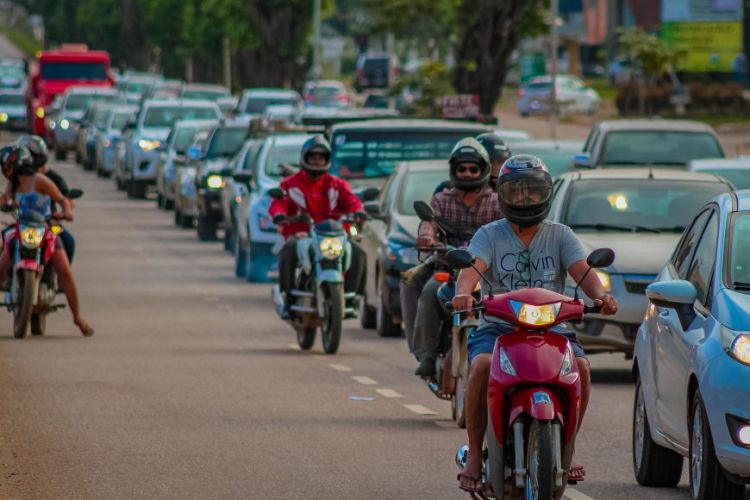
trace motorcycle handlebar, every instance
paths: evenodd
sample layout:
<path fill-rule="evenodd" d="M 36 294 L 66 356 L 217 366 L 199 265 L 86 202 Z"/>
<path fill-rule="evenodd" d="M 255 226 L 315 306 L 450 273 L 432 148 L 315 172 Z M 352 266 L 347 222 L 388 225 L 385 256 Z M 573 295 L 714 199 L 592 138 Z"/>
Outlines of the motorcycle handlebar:
<path fill-rule="evenodd" d="M 590 314 L 594 313 L 594 314 L 602 312 L 601 311 L 601 305 L 597 305 L 595 306 L 584 306 L 584 314 Z"/>

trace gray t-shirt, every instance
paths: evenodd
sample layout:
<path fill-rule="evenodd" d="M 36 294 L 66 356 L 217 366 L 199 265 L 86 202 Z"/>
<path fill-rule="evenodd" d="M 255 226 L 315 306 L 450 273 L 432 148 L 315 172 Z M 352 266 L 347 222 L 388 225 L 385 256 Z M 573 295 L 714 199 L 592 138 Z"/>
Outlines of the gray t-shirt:
<path fill-rule="evenodd" d="M 543 288 L 559 293 L 564 293 L 567 269 L 577 261 L 585 260 L 587 256 L 578 238 L 568 226 L 548 221 L 542 222 L 528 249 L 523 244 L 513 230 L 506 218 L 484 225 L 476 232 L 469 245 L 469 251 L 488 265 L 486 276 L 492 283 L 492 293 L 499 294 L 519 289 L 530 288 Z M 491 292 L 482 280 L 482 294 L 485 295 Z M 486 322 L 483 315 L 481 323 Z"/>

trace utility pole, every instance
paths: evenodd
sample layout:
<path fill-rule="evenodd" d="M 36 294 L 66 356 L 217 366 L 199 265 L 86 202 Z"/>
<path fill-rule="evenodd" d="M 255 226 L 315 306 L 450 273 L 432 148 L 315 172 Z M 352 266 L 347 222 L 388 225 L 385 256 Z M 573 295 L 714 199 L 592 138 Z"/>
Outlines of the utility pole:
<path fill-rule="evenodd" d="M 224 85 L 231 90 L 232 79 L 231 72 L 231 62 L 230 41 L 228 36 L 223 36 L 223 67 Z"/>
<path fill-rule="evenodd" d="M 321 41 L 321 0 L 313 0 L 313 22 L 314 26 L 313 43 L 313 79 L 316 81 L 321 78 L 320 45 Z"/>
<path fill-rule="evenodd" d="M 558 29 L 557 25 L 558 13 L 558 0 L 551 0 L 551 21 L 550 40 L 551 66 L 550 70 L 551 74 L 550 114 L 549 118 L 550 130 L 550 137 L 553 141 L 557 139 L 557 114 L 558 110 L 557 101 L 556 83 L 558 70 Z"/>

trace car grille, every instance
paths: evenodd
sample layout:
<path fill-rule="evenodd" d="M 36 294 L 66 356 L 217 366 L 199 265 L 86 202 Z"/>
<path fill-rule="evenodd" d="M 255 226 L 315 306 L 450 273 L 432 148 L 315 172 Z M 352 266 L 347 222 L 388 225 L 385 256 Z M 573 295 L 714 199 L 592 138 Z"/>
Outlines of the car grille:
<path fill-rule="evenodd" d="M 653 275 L 623 275 L 624 280 L 626 289 L 629 293 L 644 295 L 647 287 L 650 284 L 657 278 Z"/>

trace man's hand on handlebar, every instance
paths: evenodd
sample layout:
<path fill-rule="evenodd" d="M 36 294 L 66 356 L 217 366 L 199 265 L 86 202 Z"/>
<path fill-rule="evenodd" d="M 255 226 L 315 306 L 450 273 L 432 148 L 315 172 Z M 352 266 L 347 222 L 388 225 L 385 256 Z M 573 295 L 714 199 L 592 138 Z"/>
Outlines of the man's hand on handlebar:
<path fill-rule="evenodd" d="M 474 297 L 470 294 L 458 294 L 453 297 L 452 302 L 454 311 L 463 311 L 471 309 L 474 305 L 475 301 Z"/>
<path fill-rule="evenodd" d="M 423 235 L 425 236 L 420 236 L 416 239 L 415 246 L 419 248 L 426 248 L 435 246 L 436 242 L 434 237 L 427 235 Z"/>
<path fill-rule="evenodd" d="M 593 301 L 594 306 L 600 308 L 600 314 L 605 315 L 613 315 L 617 313 L 618 309 L 618 304 L 616 299 L 612 295 L 605 294 L 598 298 Z"/>
<path fill-rule="evenodd" d="M 277 214 L 275 215 L 274 215 L 272 220 L 275 225 L 280 225 L 284 224 L 288 222 L 289 218 L 286 214 Z"/>

